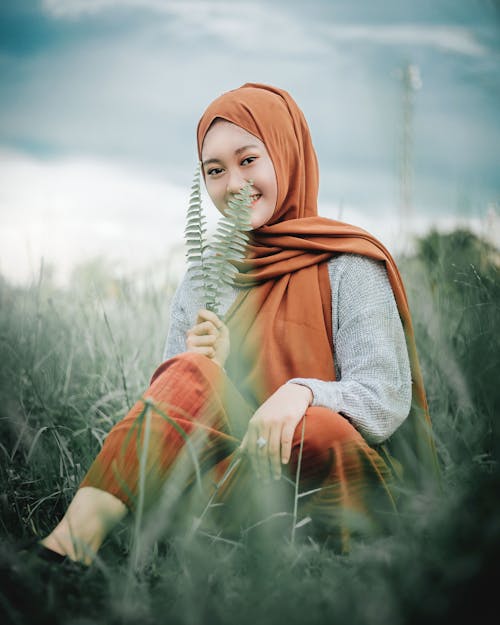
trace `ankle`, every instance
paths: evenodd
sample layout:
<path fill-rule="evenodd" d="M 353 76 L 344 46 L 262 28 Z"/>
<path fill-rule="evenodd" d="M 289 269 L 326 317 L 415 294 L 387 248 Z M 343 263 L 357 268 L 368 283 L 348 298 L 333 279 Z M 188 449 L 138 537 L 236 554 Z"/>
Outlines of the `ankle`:
<path fill-rule="evenodd" d="M 52 550 L 73 560 L 88 564 L 92 562 L 107 534 L 127 513 L 127 508 L 119 499 L 107 492 L 91 487 L 83 487 L 78 489 L 63 518 L 51 533 L 42 541 L 43 545 Z"/>
<path fill-rule="evenodd" d="M 56 540 L 52 533 L 45 538 L 39 541 L 41 545 L 63 556 L 70 556 L 67 552 L 63 547 L 61 541 Z"/>
<path fill-rule="evenodd" d="M 70 533 L 62 531 L 57 527 L 52 533 L 42 540 L 40 542 L 44 547 L 62 556 L 65 556 L 71 560 L 88 565 L 92 563 L 95 557 L 100 542 L 95 539 L 95 545 L 74 537 Z"/>

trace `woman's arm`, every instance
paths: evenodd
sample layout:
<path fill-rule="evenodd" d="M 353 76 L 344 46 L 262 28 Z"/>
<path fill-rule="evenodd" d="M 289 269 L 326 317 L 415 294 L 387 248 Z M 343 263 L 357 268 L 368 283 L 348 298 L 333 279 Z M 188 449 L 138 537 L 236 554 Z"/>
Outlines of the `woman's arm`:
<path fill-rule="evenodd" d="M 163 353 L 163 361 L 167 360 L 178 354 L 186 351 L 186 334 L 191 325 L 188 316 L 185 305 L 186 297 L 188 297 L 189 287 L 189 278 L 187 272 L 179 284 L 172 298 L 170 306 L 168 333 Z"/>
<path fill-rule="evenodd" d="M 312 406 L 324 406 L 341 413 L 349 419 L 369 443 L 375 444 L 386 440 L 406 418 L 409 412 L 411 400 L 411 375 L 404 333 L 393 294 L 384 265 L 380 262 L 358 255 L 344 254 L 329 261 L 329 270 L 332 292 L 333 341 L 338 381 L 325 381 L 303 378 L 296 378 L 290 381 L 308 386 L 313 394 Z"/>

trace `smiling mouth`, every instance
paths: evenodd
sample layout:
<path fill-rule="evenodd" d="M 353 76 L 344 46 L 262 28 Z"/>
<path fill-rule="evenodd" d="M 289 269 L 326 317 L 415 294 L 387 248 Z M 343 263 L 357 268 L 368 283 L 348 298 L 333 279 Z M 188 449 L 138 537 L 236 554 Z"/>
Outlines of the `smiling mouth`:
<path fill-rule="evenodd" d="M 256 203 L 262 196 L 261 194 L 255 194 L 251 196 L 250 197 L 252 201 L 252 205 Z"/>

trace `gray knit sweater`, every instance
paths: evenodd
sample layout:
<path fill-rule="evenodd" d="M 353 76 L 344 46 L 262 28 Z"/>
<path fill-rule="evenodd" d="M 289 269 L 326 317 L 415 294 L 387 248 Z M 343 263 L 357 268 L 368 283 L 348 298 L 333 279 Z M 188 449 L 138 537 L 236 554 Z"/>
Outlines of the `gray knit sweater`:
<path fill-rule="evenodd" d="M 411 400 L 411 374 L 404 333 L 394 297 L 383 263 L 356 254 L 342 254 L 331 259 L 328 264 L 332 298 L 332 323 L 336 381 L 328 381 L 306 378 L 296 378 L 289 380 L 309 387 L 313 394 L 312 406 L 324 406 L 342 414 L 353 424 L 370 444 L 377 444 L 387 439 L 408 416 Z M 171 305 L 169 330 L 164 352 L 164 360 L 186 350 L 185 339 L 187 330 L 194 325 L 198 309 L 202 307 L 197 291 L 193 291 L 189 270 L 176 290 Z M 236 287 L 221 304 L 221 314 L 225 314 L 237 295 Z"/>

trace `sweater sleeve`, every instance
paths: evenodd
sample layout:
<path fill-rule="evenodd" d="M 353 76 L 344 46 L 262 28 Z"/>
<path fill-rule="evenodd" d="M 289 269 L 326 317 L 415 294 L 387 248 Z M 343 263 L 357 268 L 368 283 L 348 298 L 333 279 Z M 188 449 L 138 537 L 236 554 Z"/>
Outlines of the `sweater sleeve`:
<path fill-rule="evenodd" d="M 409 414 L 411 399 L 411 374 L 404 332 L 393 293 L 383 263 L 359 255 L 345 254 L 333 259 L 328 263 L 332 290 L 332 313 L 334 348 L 337 381 L 326 381 L 304 378 L 295 378 L 289 381 L 309 386 L 313 394 L 313 405 L 327 407 L 342 414 L 351 421 L 369 443 L 374 444 L 383 442 L 397 429 Z"/>
<path fill-rule="evenodd" d="M 185 303 L 189 288 L 189 280 L 187 272 L 179 284 L 172 298 L 170 306 L 169 324 L 166 342 L 164 347 L 163 356 L 164 361 L 180 353 L 186 351 L 186 332 L 191 327 Z"/>

